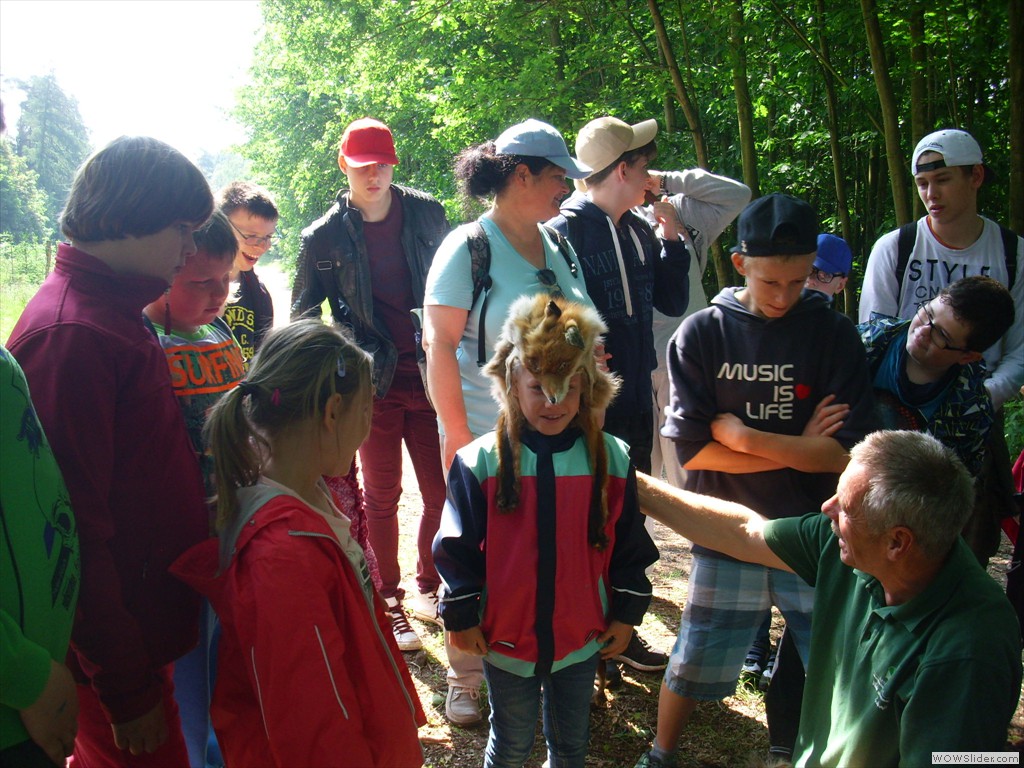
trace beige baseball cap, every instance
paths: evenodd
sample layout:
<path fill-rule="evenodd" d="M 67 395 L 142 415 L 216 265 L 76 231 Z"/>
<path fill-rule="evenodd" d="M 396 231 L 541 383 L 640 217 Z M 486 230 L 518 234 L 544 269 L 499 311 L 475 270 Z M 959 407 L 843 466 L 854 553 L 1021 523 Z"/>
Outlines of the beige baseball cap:
<path fill-rule="evenodd" d="M 658 129 L 657 121 L 653 119 L 645 120 L 633 126 L 615 117 L 606 116 L 590 121 L 580 131 L 575 142 L 576 154 L 580 161 L 594 169 L 594 173 L 598 173 L 612 164 L 625 152 L 642 147 L 655 139 Z M 585 182 L 575 184 L 582 191 L 586 190 Z"/>

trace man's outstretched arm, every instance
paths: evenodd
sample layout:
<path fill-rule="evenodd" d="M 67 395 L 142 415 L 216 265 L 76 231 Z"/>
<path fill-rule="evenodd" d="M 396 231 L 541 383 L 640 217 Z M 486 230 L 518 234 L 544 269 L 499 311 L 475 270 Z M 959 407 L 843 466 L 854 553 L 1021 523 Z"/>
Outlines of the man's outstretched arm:
<path fill-rule="evenodd" d="M 739 504 L 679 489 L 638 471 L 637 478 L 640 505 L 643 512 L 696 544 L 714 549 L 738 559 L 788 571 L 792 571 L 768 546 L 764 537 L 764 526 L 769 521 L 750 509 Z"/>

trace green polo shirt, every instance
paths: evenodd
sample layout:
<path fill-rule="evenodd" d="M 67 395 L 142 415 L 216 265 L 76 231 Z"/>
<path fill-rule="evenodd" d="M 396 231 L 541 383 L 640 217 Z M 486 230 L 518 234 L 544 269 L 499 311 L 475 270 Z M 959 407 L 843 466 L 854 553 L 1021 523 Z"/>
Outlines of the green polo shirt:
<path fill-rule="evenodd" d="M 841 562 L 838 544 L 827 517 L 817 513 L 769 522 L 764 535 L 770 548 L 816 590 L 807 678 L 794 763 L 799 768 L 819 765 L 840 767 L 931 766 L 931 751 L 1002 750 L 1021 687 L 1021 643 L 1016 616 L 1001 589 L 978 564 L 962 541 L 957 542 L 946 564 L 925 591 L 903 605 L 887 606 L 878 580 Z"/>

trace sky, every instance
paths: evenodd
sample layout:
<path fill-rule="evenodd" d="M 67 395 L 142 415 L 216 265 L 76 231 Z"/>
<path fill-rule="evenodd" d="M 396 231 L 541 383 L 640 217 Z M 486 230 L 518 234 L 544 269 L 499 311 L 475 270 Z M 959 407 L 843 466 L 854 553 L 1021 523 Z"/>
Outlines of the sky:
<path fill-rule="evenodd" d="M 262 21 L 257 0 L 0 0 L 0 80 L 8 133 L 14 135 L 23 93 L 7 82 L 9 78 L 24 78 L 54 72 L 62 91 L 76 98 L 94 149 L 123 134 L 148 135 L 163 140 L 195 160 L 204 151 L 213 153 L 245 140 L 244 131 L 227 114 L 235 102 L 237 91 L 245 85 Z"/>

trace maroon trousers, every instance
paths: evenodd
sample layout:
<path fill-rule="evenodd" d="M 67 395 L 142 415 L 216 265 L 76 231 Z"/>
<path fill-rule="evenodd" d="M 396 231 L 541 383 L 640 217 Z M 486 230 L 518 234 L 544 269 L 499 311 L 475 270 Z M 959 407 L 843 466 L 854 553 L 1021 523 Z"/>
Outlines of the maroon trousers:
<path fill-rule="evenodd" d="M 409 376 L 396 376 L 386 397 L 375 401 L 370 434 L 359 450 L 364 486 L 364 502 L 370 541 L 378 562 L 382 583 L 381 594 L 385 597 L 404 598 L 404 592 L 400 587 L 401 571 L 398 559 L 399 540 L 398 505 L 402 494 L 403 440 L 411 459 L 422 499 L 423 508 L 417 532 L 416 584 L 421 594 L 437 590 L 440 582 L 432 557 L 432 543 L 439 526 L 446 490 L 440 452 L 436 414 L 427 400 L 419 373 Z"/>

